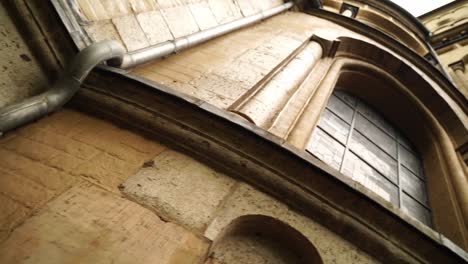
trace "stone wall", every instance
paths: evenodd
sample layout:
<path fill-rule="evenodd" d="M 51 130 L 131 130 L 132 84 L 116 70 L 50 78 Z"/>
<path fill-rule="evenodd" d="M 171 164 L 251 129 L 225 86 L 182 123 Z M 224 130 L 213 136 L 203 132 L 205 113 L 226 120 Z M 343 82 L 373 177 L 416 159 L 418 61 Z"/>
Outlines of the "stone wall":
<path fill-rule="evenodd" d="M 57 2 L 56 5 L 69 14 L 63 16 L 69 23 L 69 31 L 73 33 L 74 40 L 80 49 L 93 43 L 106 39 L 113 39 L 122 43 L 128 51 L 132 51 L 184 36 L 241 18 L 249 16 L 279 5 L 284 2 L 280 0 L 196 0 L 184 0 L 180 1 L 172 0 L 157 1 L 151 0 L 138 1 L 134 0 L 111 1 L 97 0 L 75 0 L 68 3 Z"/>
<path fill-rule="evenodd" d="M 64 110 L 0 138 L 0 171 L 2 175 L 0 197 L 6 210 L 2 210 L 2 226 L 0 236 L 2 242 L 19 225 L 23 222 L 37 210 L 72 187 L 83 182 L 91 182 L 110 192 L 118 193 L 117 186 L 133 173 L 146 161 L 163 151 L 165 147 L 103 121 L 71 110 Z"/>
<path fill-rule="evenodd" d="M 183 154 L 137 134 L 102 120 L 71 110 L 65 109 L 8 135 L 0 140 L 2 183 L 0 187 L 0 199 L 5 209 L 0 212 L 2 234 L 0 248 L 0 263 L 62 263 L 66 261 L 112 263 L 133 263 L 137 260 L 143 263 L 198 263 L 207 256 L 210 242 L 215 239 L 229 223 L 243 215 L 263 215 L 272 217 L 287 224 L 301 233 L 315 246 L 324 263 L 375 263 L 375 260 L 329 230 L 256 189 Z M 130 200 L 120 197 L 121 191 Z"/>
<path fill-rule="evenodd" d="M 53 82 L 74 51 L 68 36 L 62 27 L 61 23 L 50 3 L 38 0 L 29 1 L 21 0 L 8 0 L 0 2 L 0 108 L 39 93 L 48 89 L 51 82 Z"/>

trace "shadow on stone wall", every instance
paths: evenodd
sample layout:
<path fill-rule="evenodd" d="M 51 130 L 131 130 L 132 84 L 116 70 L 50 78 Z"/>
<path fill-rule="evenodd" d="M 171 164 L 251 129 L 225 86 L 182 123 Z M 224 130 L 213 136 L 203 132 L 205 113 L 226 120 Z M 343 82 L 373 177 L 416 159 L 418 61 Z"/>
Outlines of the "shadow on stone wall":
<path fill-rule="evenodd" d="M 298 231 L 285 223 L 271 217 L 260 215 L 246 215 L 233 220 L 216 238 L 211 248 L 209 258 L 206 263 L 267 263 L 277 264 L 286 263 L 323 263 L 316 249 L 308 239 Z"/>

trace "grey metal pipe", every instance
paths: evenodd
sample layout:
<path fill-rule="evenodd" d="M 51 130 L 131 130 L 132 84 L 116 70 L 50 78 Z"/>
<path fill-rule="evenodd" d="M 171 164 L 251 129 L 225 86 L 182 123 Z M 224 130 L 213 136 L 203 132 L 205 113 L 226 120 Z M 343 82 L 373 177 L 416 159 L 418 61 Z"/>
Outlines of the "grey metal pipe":
<path fill-rule="evenodd" d="M 84 49 L 77 54 L 60 78 L 49 90 L 39 95 L 27 99 L 19 103 L 8 106 L 0 110 L 0 136 L 7 131 L 35 120 L 51 112 L 64 105 L 76 92 L 79 88 L 82 82 L 93 68 L 98 64 L 109 59 L 123 57 L 126 51 L 122 45 L 116 41 L 104 41 L 92 45 Z"/>
<path fill-rule="evenodd" d="M 240 19 L 202 31 L 186 36 L 182 37 L 153 46 L 132 52 L 127 53 L 122 59 L 119 58 L 108 61 L 109 65 L 126 69 L 148 62 L 155 59 L 161 58 L 184 49 L 186 49 L 241 28 L 251 25 L 257 22 L 275 15 L 287 10 L 294 6 L 294 2 L 288 2 L 278 6 L 251 16 Z"/>

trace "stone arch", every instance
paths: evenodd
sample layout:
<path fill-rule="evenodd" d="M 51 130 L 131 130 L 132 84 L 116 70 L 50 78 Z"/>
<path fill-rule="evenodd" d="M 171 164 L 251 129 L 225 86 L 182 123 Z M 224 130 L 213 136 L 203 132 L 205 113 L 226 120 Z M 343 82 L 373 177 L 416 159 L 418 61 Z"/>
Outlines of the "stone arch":
<path fill-rule="evenodd" d="M 302 234 L 294 228 L 283 222 L 272 217 L 261 215 L 245 215 L 235 219 L 218 234 L 211 247 L 209 257 L 206 263 L 224 263 L 228 264 L 233 263 L 302 263 L 319 264 L 323 263 L 318 252 L 311 242 Z"/>

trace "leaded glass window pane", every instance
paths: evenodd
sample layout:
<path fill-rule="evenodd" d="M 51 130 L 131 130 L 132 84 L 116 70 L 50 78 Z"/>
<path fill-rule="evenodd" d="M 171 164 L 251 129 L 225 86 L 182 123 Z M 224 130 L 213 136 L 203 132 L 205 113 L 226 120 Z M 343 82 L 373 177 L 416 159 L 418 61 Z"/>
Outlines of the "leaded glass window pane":
<path fill-rule="evenodd" d="M 371 107 L 356 97 L 342 91 L 335 91 L 332 95 L 313 134 L 307 151 L 350 178 L 366 187 L 389 202 L 401 208 L 404 212 L 429 226 L 431 225 L 431 213 L 429 208 L 424 175 L 421 161 L 417 153 L 406 138 L 380 114 Z"/>

